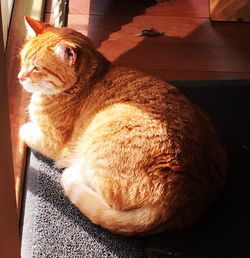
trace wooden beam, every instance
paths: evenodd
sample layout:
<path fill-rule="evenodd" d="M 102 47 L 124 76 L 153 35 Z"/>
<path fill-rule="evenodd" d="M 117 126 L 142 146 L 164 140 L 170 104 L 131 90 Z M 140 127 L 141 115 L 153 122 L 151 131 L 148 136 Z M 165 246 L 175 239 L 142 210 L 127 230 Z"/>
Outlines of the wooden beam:
<path fill-rule="evenodd" d="M 23 142 L 19 138 L 19 127 L 25 122 L 27 118 L 26 106 L 27 106 L 28 95 L 21 87 L 17 79 L 17 75 L 20 67 L 18 54 L 26 37 L 26 29 L 24 23 L 24 16 L 30 16 L 35 19 L 42 20 L 44 12 L 44 4 L 45 0 L 36 1 L 30 0 L 23 1 L 19 0 L 14 1 L 14 7 L 9 31 L 6 55 L 8 65 L 7 74 L 9 105 L 11 128 L 11 132 L 13 155 L 15 182 L 16 198 L 18 210 L 19 212 L 21 207 L 21 202 L 23 182 L 26 158 L 26 147 Z"/>
<path fill-rule="evenodd" d="M 20 257 L 20 245 L 19 240 L 18 219 L 15 199 L 14 182 L 14 178 L 12 158 L 12 150 L 11 145 L 9 116 L 8 101 L 8 89 L 6 79 L 6 69 L 4 51 L 4 43 L 2 31 L 1 3 L 1 2 L 0 3 L 0 71 L 1 69 L 0 78 L 0 146 L 0 257 L 11 257 L 13 258 Z"/>

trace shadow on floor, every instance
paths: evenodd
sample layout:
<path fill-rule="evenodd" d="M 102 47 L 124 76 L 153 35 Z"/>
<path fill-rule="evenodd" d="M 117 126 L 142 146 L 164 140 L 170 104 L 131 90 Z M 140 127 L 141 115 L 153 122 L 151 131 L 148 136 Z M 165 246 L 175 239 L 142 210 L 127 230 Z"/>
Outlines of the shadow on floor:
<path fill-rule="evenodd" d="M 249 135 L 250 129 L 249 111 L 250 87 L 250 81 L 175 81 L 171 83 L 176 85 L 181 91 L 206 112 L 213 122 L 222 141 L 229 153 L 230 167 L 228 181 L 224 192 L 218 201 L 193 229 L 182 232 L 165 233 L 144 237 L 125 237 L 112 234 L 88 221 L 63 195 L 59 181 L 61 172 L 54 167 L 52 162 L 36 154 L 37 161 L 33 163 L 27 183 L 27 188 L 37 200 L 32 209 L 32 216 L 35 216 L 33 239 L 39 239 L 33 243 L 33 252 L 47 252 L 48 258 L 51 252 L 64 252 L 65 257 L 78 253 L 90 252 L 91 247 L 93 255 L 104 251 L 112 257 L 186 257 L 250 257 L 249 241 L 250 237 L 250 162 L 250 139 Z"/>

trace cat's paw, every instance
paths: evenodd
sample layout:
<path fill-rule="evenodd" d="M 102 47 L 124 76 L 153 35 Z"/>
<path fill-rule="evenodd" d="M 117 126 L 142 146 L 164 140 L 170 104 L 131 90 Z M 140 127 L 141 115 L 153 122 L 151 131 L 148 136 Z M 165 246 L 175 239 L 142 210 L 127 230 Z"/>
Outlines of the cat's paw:
<path fill-rule="evenodd" d="M 82 178 L 81 178 L 79 173 L 79 169 L 73 168 L 70 167 L 65 169 L 62 175 L 61 182 L 61 184 L 64 190 L 64 194 L 71 200 L 71 202 L 75 204 L 75 201 L 77 193 L 77 188 L 78 190 L 80 183 L 81 185 Z"/>
<path fill-rule="evenodd" d="M 32 122 L 28 122 L 28 123 L 23 124 L 20 129 L 19 133 L 20 137 L 28 146 L 33 148 L 33 147 L 41 142 L 42 134 L 42 133 L 38 126 L 37 126 L 33 123 Z"/>

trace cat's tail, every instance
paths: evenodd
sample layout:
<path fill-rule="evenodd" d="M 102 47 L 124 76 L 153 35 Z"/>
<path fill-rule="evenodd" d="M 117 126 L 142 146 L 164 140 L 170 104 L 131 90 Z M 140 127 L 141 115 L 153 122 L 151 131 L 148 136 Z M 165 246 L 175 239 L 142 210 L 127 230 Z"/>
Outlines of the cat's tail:
<path fill-rule="evenodd" d="M 100 225 L 105 228 L 113 232 L 118 233 L 125 235 L 141 235 L 143 234 L 152 233 L 157 226 L 161 222 L 161 217 L 162 211 L 160 207 L 141 208 L 124 211 L 114 209 L 107 204 L 96 192 L 87 186 L 83 185 L 75 187 L 71 185 L 70 187 L 62 181 L 63 186 L 66 194 L 74 205 L 76 205 L 80 211 L 94 223 Z"/>
<path fill-rule="evenodd" d="M 93 222 L 113 232 L 122 234 L 127 235 L 136 235 L 148 233 L 152 231 L 156 227 L 160 221 L 160 217 L 162 210 L 158 207 L 147 207 L 135 209 L 124 211 L 114 209 L 108 205 L 107 205 L 105 201 L 98 196 L 92 189 L 86 188 L 79 196 L 79 200 L 76 205 L 84 215 L 85 215 Z"/>

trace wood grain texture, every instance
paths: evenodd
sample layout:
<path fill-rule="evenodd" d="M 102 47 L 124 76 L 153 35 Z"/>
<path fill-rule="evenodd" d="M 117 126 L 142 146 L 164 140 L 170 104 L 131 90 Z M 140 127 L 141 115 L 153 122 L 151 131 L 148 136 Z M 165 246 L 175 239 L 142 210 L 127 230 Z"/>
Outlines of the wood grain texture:
<path fill-rule="evenodd" d="M 14 183 L 14 172 L 12 160 L 12 149 L 11 145 L 10 124 L 9 116 L 8 97 L 8 90 L 6 76 L 6 61 L 4 57 L 4 44 L 2 31 L 0 31 L 0 67 L 1 71 L 0 76 L 0 89 L 1 87 L 0 96 L 0 143 L 1 141 L 0 148 L 0 212 L 0 257 L 11 257 L 15 258 L 20 256 L 19 253 L 19 241 L 18 222 L 17 209 L 15 200 Z M 2 27 L 1 6 L 0 2 L 0 27 Z"/>
<path fill-rule="evenodd" d="M 26 159 L 26 148 L 23 142 L 19 138 L 19 129 L 20 125 L 24 123 L 27 118 L 27 114 L 25 110 L 27 104 L 28 98 L 28 94 L 23 91 L 18 81 L 17 76 L 19 69 L 19 57 L 18 55 L 26 36 L 26 31 L 24 23 L 24 14 L 32 16 L 37 19 L 41 19 L 43 11 L 43 1 L 36 2 L 34 6 L 32 1 L 25 1 L 25 4 L 21 1 L 16 1 L 13 10 L 11 23 L 9 31 L 8 39 L 8 43 L 6 53 L 8 67 L 7 72 L 9 102 L 11 128 L 11 132 L 13 156 L 15 183 L 16 196 L 18 211 L 20 211 L 21 206 L 21 202 L 23 181 Z"/>
<path fill-rule="evenodd" d="M 211 19 L 215 21 L 242 21 L 250 21 L 250 4 L 249 0 L 211 0 L 209 1 L 210 5 L 210 9 Z"/>
<path fill-rule="evenodd" d="M 212 23 L 209 16 L 209 9 L 208 2 L 203 0 L 195 1 L 166 1 L 159 3 L 153 1 L 137 2 L 134 4 L 130 1 L 119 1 L 119 3 L 106 0 L 108 1 L 91 1 L 89 6 L 87 7 L 86 3 L 82 5 L 76 1 L 69 7 L 72 12 L 69 16 L 69 26 L 72 27 L 89 36 L 97 48 L 109 59 L 118 65 L 125 66 L 131 66 L 151 73 L 164 79 L 174 80 L 183 79 L 224 79 L 228 78 L 232 79 L 249 78 L 250 74 L 250 69 L 249 54 L 250 40 L 244 36 L 250 34 L 250 28 L 249 24 L 239 23 Z M 143 29 L 152 27 L 165 34 L 161 37 L 154 38 L 144 37 L 136 37 Z"/>
<path fill-rule="evenodd" d="M 125 1 L 124 0 L 120 1 L 108 0 L 103 1 L 95 0 L 90 1 L 70 1 L 70 14 L 96 15 L 119 15 L 132 16 L 133 14 L 142 15 L 167 16 L 205 17 L 209 17 L 209 7 L 207 1 L 195 1 L 177 0 L 165 1 L 157 3 L 157 2 L 153 0 L 135 1 L 131 0 Z"/>

